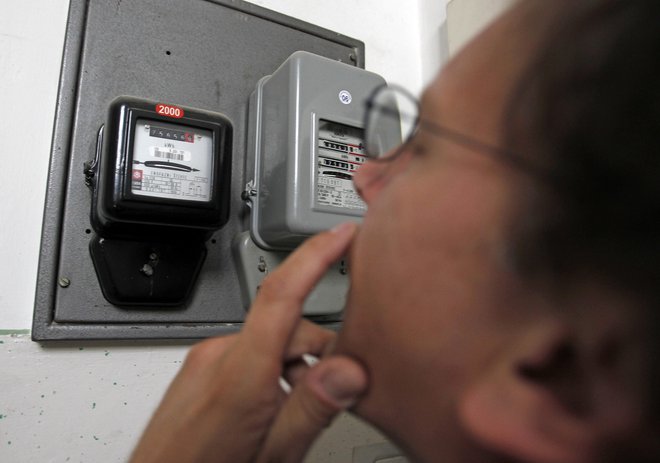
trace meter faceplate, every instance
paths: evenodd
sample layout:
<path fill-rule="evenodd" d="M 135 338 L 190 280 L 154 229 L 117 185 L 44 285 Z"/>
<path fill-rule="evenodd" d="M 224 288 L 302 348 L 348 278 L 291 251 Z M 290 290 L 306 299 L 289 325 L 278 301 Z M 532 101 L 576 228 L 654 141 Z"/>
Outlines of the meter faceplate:
<path fill-rule="evenodd" d="M 215 156 L 213 146 L 214 134 L 209 130 L 147 119 L 138 119 L 136 122 L 132 155 L 132 173 L 130 193 L 139 196 L 187 201 L 210 202 L 214 177 L 213 169 Z"/>

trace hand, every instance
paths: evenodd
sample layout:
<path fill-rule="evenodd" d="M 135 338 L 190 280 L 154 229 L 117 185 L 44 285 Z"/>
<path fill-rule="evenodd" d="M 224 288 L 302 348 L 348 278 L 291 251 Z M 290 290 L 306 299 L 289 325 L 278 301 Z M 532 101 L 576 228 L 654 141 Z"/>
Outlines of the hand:
<path fill-rule="evenodd" d="M 277 269 L 264 280 L 240 334 L 206 340 L 193 347 L 148 426 L 132 457 L 132 463 L 160 462 L 287 462 L 300 461 L 315 438 L 338 412 L 352 405 L 367 386 L 366 372 L 358 363 L 347 357 L 335 356 L 324 358 L 314 367 L 303 372 L 298 367 L 290 378 L 295 384 L 289 396 L 280 388 L 279 379 L 284 373 L 285 365 L 298 359 L 305 353 L 320 355 L 327 351 L 335 334 L 301 318 L 303 301 L 331 264 L 346 252 L 356 231 L 356 225 L 345 224 L 307 240 Z"/>

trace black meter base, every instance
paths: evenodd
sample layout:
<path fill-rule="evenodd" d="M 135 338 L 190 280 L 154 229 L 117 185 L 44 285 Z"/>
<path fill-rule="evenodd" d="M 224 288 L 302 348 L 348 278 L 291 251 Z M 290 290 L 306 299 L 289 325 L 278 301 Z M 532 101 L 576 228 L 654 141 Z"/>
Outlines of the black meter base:
<path fill-rule="evenodd" d="M 204 243 L 197 242 L 183 243 L 138 241 L 122 239 L 112 239 L 95 236 L 90 243 L 90 250 L 95 269 L 105 298 L 114 305 L 128 307 L 132 306 L 145 307 L 174 307 L 183 305 L 188 299 L 207 253 Z"/>

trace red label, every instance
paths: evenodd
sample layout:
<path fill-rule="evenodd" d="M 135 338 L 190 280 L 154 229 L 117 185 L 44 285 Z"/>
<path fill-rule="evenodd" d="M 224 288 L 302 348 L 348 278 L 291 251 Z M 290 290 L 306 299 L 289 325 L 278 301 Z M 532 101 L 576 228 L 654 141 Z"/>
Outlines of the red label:
<path fill-rule="evenodd" d="M 182 118 L 184 115 L 184 110 L 176 106 L 164 104 L 156 104 L 156 110 L 157 114 L 162 115 L 173 118 Z"/>

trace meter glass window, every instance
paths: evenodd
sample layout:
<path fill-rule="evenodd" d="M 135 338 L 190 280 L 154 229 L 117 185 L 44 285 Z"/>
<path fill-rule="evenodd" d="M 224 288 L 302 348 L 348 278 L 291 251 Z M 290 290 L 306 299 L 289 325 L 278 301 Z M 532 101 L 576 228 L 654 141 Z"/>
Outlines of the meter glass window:
<path fill-rule="evenodd" d="M 366 161 L 364 145 L 364 130 L 343 124 L 321 119 L 319 122 L 318 141 L 317 202 L 319 205 L 358 210 L 366 210 L 366 206 L 355 190 L 352 181 L 354 172 Z"/>
<path fill-rule="evenodd" d="M 131 178 L 131 193 L 135 195 L 159 198 L 191 201 L 210 202 L 213 179 L 213 131 L 176 124 L 140 118 L 136 122 L 134 137 Z"/>

